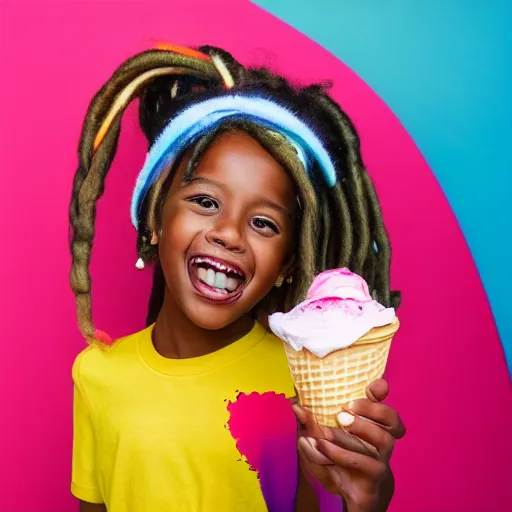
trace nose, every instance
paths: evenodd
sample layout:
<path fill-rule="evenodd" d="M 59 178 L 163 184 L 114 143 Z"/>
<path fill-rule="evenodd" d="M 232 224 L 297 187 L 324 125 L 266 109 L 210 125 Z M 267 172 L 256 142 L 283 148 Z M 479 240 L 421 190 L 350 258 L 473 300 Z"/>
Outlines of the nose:
<path fill-rule="evenodd" d="M 222 247 L 230 251 L 240 253 L 245 252 L 245 240 L 243 226 L 237 219 L 224 218 L 220 216 L 216 218 L 216 222 L 206 234 L 206 238 L 208 242 L 214 245 Z"/>

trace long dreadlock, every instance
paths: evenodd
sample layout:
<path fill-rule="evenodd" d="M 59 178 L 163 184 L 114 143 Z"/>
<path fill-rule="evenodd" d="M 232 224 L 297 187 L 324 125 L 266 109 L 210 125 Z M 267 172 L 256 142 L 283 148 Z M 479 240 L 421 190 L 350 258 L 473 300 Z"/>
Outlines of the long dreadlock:
<path fill-rule="evenodd" d="M 375 299 L 387 306 L 399 307 L 399 292 L 390 292 L 389 281 L 391 251 L 376 192 L 363 164 L 357 132 L 347 116 L 321 86 L 294 87 L 287 80 L 264 69 L 247 69 L 228 53 L 218 48 L 203 45 L 198 50 L 170 47 L 144 52 L 126 61 L 92 99 L 84 122 L 79 148 L 79 167 L 75 174 L 70 210 L 72 267 L 70 279 L 77 303 L 79 328 L 89 342 L 101 339 L 103 335 L 95 330 L 92 322 L 90 260 L 95 230 L 94 226 L 97 200 L 103 195 L 105 178 L 114 157 L 119 136 L 122 114 L 134 98 L 140 97 L 139 119 L 150 147 L 179 109 L 202 97 L 217 97 L 223 94 L 227 86 L 236 90 L 254 90 L 265 91 L 292 102 L 294 108 L 314 127 L 335 161 L 340 178 L 331 189 L 314 177 L 318 172 L 307 175 L 293 147 L 282 137 L 258 124 L 242 121 L 230 121 L 203 135 L 187 150 L 188 158 L 185 179 L 190 176 L 202 156 L 219 132 L 227 130 L 243 130 L 260 142 L 270 154 L 286 168 L 295 182 L 301 207 L 297 227 L 296 267 L 292 280 L 275 289 L 257 306 L 258 314 L 264 316 L 276 310 L 288 310 L 304 297 L 315 274 L 328 268 L 347 267 L 365 278 Z M 142 204 L 139 219 L 137 246 L 139 257 L 146 261 L 154 259 L 158 251 L 151 241 L 165 192 L 177 168 L 176 163 L 151 188 Z M 147 322 L 152 323 L 161 308 L 165 284 L 162 270 L 158 262 L 155 268 Z"/>

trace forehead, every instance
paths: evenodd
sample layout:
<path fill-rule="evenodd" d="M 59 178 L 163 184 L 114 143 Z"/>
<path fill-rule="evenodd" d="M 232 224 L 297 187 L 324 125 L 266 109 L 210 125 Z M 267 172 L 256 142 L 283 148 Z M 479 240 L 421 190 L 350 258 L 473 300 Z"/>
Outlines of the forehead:
<path fill-rule="evenodd" d="M 250 190 L 260 195 L 279 200 L 293 205 L 295 196 L 295 185 L 288 172 L 259 142 L 243 131 L 230 131 L 219 134 L 211 144 L 200 159 L 194 172 L 194 176 L 211 179 L 227 187 L 240 190 Z"/>

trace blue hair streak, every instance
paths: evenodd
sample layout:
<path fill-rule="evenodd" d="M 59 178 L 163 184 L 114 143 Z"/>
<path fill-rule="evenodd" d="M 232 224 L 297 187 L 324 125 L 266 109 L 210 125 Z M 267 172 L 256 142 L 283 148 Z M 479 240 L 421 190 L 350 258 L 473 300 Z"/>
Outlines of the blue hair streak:
<path fill-rule="evenodd" d="M 217 127 L 227 120 L 245 120 L 272 130 L 284 136 L 295 149 L 306 173 L 311 174 L 312 160 L 317 162 L 325 182 L 329 187 L 333 187 L 337 180 L 335 166 L 325 146 L 308 124 L 288 109 L 274 100 L 253 94 L 243 93 L 233 93 L 222 97 L 197 102 L 178 113 L 163 130 L 149 150 L 143 167 L 138 176 L 133 194 L 131 208 L 131 219 L 134 226 L 138 229 L 140 208 L 148 191 L 166 169 L 172 166 L 181 152 L 207 132 Z"/>

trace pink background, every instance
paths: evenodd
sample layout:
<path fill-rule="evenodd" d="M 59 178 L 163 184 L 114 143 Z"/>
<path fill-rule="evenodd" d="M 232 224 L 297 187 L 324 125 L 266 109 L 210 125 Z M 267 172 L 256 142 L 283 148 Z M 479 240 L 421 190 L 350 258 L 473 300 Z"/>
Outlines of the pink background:
<path fill-rule="evenodd" d="M 0 97 L 0 217 L 1 221 L 0 312 L 4 327 L 0 369 L 0 512 L 59 512 L 77 510 L 69 492 L 72 389 L 70 370 L 74 357 L 84 346 L 76 328 L 74 304 L 68 284 L 67 212 L 81 121 L 91 97 L 123 59 L 160 41 L 223 46 L 245 63 L 264 64 L 304 82 L 334 78 L 333 93 L 354 120 L 362 136 L 365 160 L 378 189 L 394 246 L 392 285 L 403 291 L 402 327 L 393 346 L 388 372 L 392 390 L 389 402 L 401 412 L 409 433 L 397 446 L 393 461 L 397 484 L 392 512 L 463 512 L 512 510 L 507 463 L 512 455 L 512 402 L 508 372 L 485 294 L 456 220 L 424 159 L 397 119 L 367 85 L 330 54 L 305 37 L 245 0 L 174 2 L 140 2 L 124 0 L 121 12 L 118 2 L 56 3 L 33 4 L 5 2 L 0 3 L 0 61 L 3 78 Z M 118 152 L 98 212 L 97 240 L 92 265 L 96 325 L 115 335 L 126 334 L 143 326 L 150 274 L 135 271 L 135 236 L 129 221 L 129 198 L 134 179 L 144 160 L 145 147 L 133 106 L 126 115 Z"/>

